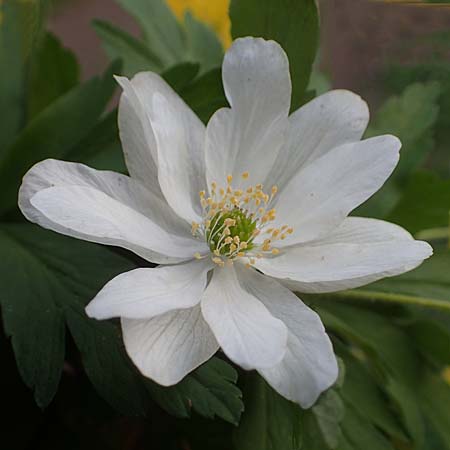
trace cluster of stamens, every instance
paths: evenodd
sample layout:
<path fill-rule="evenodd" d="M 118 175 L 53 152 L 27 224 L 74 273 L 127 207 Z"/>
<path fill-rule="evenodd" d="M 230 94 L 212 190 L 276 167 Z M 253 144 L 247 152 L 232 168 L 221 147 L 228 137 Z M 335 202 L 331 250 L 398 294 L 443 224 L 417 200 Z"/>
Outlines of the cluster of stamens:
<path fill-rule="evenodd" d="M 202 223 L 192 222 L 192 234 L 197 237 L 204 237 L 212 253 L 212 261 L 222 267 L 226 263 L 233 264 L 234 258 L 248 256 L 248 265 L 255 264 L 255 258 L 271 255 L 277 255 L 280 250 L 272 245 L 276 240 L 283 240 L 294 231 L 286 225 L 279 228 L 270 227 L 270 223 L 276 219 L 276 209 L 269 207 L 277 191 L 277 186 L 272 186 L 269 194 L 265 193 L 261 184 L 247 187 L 245 190 L 232 188 L 233 175 L 228 175 L 226 186 L 218 188 L 216 181 L 211 183 L 209 197 L 204 190 L 199 192 L 200 202 L 203 209 L 203 219 Z M 262 233 L 268 236 L 258 246 L 253 240 Z M 249 176 L 248 172 L 243 172 L 242 180 L 247 180 Z M 197 259 L 205 257 L 199 254 L 194 254 Z"/>

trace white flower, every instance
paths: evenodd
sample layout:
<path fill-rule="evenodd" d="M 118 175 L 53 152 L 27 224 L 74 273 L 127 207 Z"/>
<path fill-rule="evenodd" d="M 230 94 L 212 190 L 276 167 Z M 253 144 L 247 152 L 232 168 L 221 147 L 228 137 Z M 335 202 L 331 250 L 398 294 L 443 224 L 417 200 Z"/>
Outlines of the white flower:
<path fill-rule="evenodd" d="M 287 56 L 276 42 L 244 37 L 235 41 L 223 62 L 223 84 L 231 108 L 219 109 L 205 127 L 174 91 L 156 73 L 139 73 L 132 80 L 117 78 L 124 91 L 119 106 L 119 129 L 130 177 L 111 172 L 93 170 L 81 164 L 49 160 L 36 164 L 25 176 L 19 195 L 20 208 L 28 219 L 48 229 L 84 240 L 127 248 L 147 260 L 161 264 L 156 268 L 141 268 L 117 276 L 104 287 L 86 309 L 88 315 L 101 320 L 120 316 L 125 346 L 131 358 L 143 374 L 163 385 L 173 385 L 221 348 L 230 359 L 245 369 L 256 369 L 277 392 L 307 408 L 313 404 L 321 392 L 333 384 L 339 372 L 331 343 L 317 314 L 307 307 L 287 287 L 303 292 L 328 292 L 352 288 L 415 268 L 432 253 L 428 243 L 416 241 L 401 227 L 378 220 L 346 216 L 381 187 L 398 162 L 400 141 L 390 134 L 360 141 L 369 119 L 367 105 L 358 95 L 339 89 L 318 97 L 289 116 L 291 86 Z"/>

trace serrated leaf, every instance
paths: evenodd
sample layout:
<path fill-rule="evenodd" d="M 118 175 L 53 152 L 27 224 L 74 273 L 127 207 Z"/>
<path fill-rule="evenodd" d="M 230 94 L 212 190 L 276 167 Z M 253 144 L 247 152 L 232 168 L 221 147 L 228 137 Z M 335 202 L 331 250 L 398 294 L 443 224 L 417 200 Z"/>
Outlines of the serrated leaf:
<path fill-rule="evenodd" d="M 47 33 L 36 51 L 32 63 L 28 102 L 28 121 L 35 116 L 51 103 L 77 85 L 79 80 L 79 68 L 74 54 L 69 50 L 63 47 L 57 38 L 52 33 Z"/>
<path fill-rule="evenodd" d="M 184 33 L 179 23 L 164 0 L 117 0 L 124 10 L 131 14 L 139 24 L 142 30 L 144 40 L 152 54 L 156 55 L 161 62 L 163 67 L 167 68 L 182 61 L 185 56 L 186 46 Z"/>
<path fill-rule="evenodd" d="M 402 143 L 399 163 L 394 172 L 381 190 L 376 193 L 373 197 L 356 210 L 356 215 L 384 218 L 395 206 L 401 196 L 401 188 L 411 173 L 421 165 L 429 152 L 433 149 L 433 134 L 439 111 L 438 103 L 440 92 L 440 85 L 434 81 L 429 83 L 416 83 L 409 86 L 398 96 L 391 97 L 380 107 L 365 134 L 365 138 L 385 134 L 392 134 L 398 137 Z"/>
<path fill-rule="evenodd" d="M 32 165 L 46 158 L 64 158 L 91 130 L 96 124 L 99 117 L 105 108 L 115 89 L 115 82 L 112 76 L 117 67 L 112 66 L 106 73 L 102 79 L 96 77 L 85 83 L 74 88 L 51 104 L 32 120 L 8 149 L 0 163 L 0 214 L 16 207 L 17 193 L 22 177 Z"/>
<path fill-rule="evenodd" d="M 137 39 L 125 31 L 108 22 L 100 20 L 94 20 L 93 26 L 97 34 L 100 38 L 107 54 L 111 60 L 121 59 L 123 63 L 123 68 L 122 73 L 130 78 L 135 74 L 141 71 L 154 71 L 160 73 L 163 69 L 163 64 L 157 55 L 153 53 L 145 43 Z"/>
<path fill-rule="evenodd" d="M 319 34 L 319 14 L 316 0 L 232 0 L 230 4 L 230 16 L 232 24 L 231 32 L 234 39 L 239 37 L 248 36 L 261 37 L 274 40 L 281 44 L 288 56 L 290 65 L 291 78 L 293 86 L 291 110 L 295 110 L 302 104 L 318 46 Z"/>
<path fill-rule="evenodd" d="M 420 371 L 420 361 L 407 335 L 391 323 L 383 316 L 374 312 L 344 304 L 339 304 L 332 301 L 318 307 L 321 317 L 327 327 L 359 346 L 366 351 L 373 361 L 383 373 L 383 387 L 397 406 L 405 426 L 416 443 L 420 446 L 424 438 L 424 424 L 416 394 L 420 380 L 417 375 Z"/>
<path fill-rule="evenodd" d="M 301 449 L 302 433 L 302 425 L 301 421 L 302 411 L 299 406 L 285 399 L 272 390 L 257 373 L 248 374 L 244 395 L 245 411 L 239 425 L 234 434 L 235 450 L 297 450 Z"/>
<path fill-rule="evenodd" d="M 119 256 L 107 248 L 67 238 L 28 224 L 3 224 L 0 228 L 0 247 L 2 251 L 0 262 L 0 276 L 2 291 L 0 298 L 5 332 L 11 339 L 18 367 L 25 384 L 34 390 L 35 399 L 39 406 L 44 407 L 50 403 L 57 389 L 64 358 L 65 321 L 67 321 L 86 365 L 86 372 L 106 400 L 123 412 L 129 414 L 140 414 L 144 412 L 145 391 L 125 355 L 117 330 L 113 324 L 108 322 L 95 322 L 84 315 L 84 306 L 106 282 L 118 274 L 136 267 L 129 260 Z"/>
<path fill-rule="evenodd" d="M 212 358 L 189 375 L 175 386 L 165 387 L 149 382 L 147 387 L 155 401 L 164 409 L 174 416 L 186 418 L 190 416 L 192 410 L 205 417 L 211 419 L 219 417 L 228 422 L 237 425 L 244 407 L 241 398 L 242 394 L 235 384 L 237 380 L 237 372 L 225 362 L 217 358 Z"/>

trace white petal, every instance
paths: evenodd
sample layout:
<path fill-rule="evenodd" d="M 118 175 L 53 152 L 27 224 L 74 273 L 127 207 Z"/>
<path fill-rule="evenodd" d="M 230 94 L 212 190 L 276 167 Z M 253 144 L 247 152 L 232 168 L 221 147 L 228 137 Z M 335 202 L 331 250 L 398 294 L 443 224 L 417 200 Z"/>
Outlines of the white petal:
<path fill-rule="evenodd" d="M 201 306 L 204 317 L 211 328 L 222 349 L 231 360 L 245 369 L 264 368 L 273 366 L 281 361 L 286 351 L 287 331 L 283 323 L 272 316 L 264 305 L 254 295 L 249 292 L 240 284 L 234 267 L 215 268 L 212 279 L 205 292 L 201 302 Z M 248 272 L 243 266 L 238 269 Z"/>
<path fill-rule="evenodd" d="M 381 187 L 392 172 L 398 162 L 401 143 L 395 136 L 385 135 L 350 144 L 345 144 L 332 150 L 305 167 L 295 176 L 291 180 L 279 195 L 275 205 L 277 216 L 275 226 L 280 226 L 286 224 L 294 228 L 294 232 L 286 240 L 281 242 L 284 246 L 296 243 L 309 241 L 325 235 L 337 227 L 351 211 L 365 201 Z"/>
<path fill-rule="evenodd" d="M 157 158 L 157 151 L 156 142 L 144 104 L 138 96 L 132 84 L 128 79 L 121 77 L 115 77 L 123 89 L 119 104 L 118 113 L 118 119 L 119 131 L 126 164 L 131 177 L 138 180 L 156 195 L 162 197 L 161 189 L 158 181 Z"/>
<path fill-rule="evenodd" d="M 158 165 L 158 177 L 161 189 L 168 202 L 177 213 L 189 222 L 198 221 L 201 210 L 198 193 L 206 187 L 205 177 L 204 144 L 205 128 L 203 124 L 184 102 L 160 76 L 151 72 L 138 73 L 130 82 L 122 77 L 118 81 L 129 89 L 134 89 L 136 96 L 144 106 L 156 142 L 157 154 L 153 156 Z"/>
<path fill-rule="evenodd" d="M 259 369 L 260 373 L 278 393 L 292 401 L 299 403 L 302 407 L 307 408 L 313 405 L 320 394 L 331 386 L 336 380 L 338 373 L 338 367 L 330 339 L 327 335 L 318 315 L 299 300 L 294 294 L 274 280 L 252 270 L 239 272 L 239 279 L 247 291 L 259 299 L 263 303 L 273 316 L 281 320 L 286 326 L 288 330 L 288 338 L 286 355 L 278 365 L 265 369 Z"/>
<path fill-rule="evenodd" d="M 222 72 L 225 93 L 232 109 L 224 108 L 215 113 L 208 124 L 206 135 L 206 162 L 208 183 L 215 181 L 221 185 L 229 174 L 233 175 L 236 182 L 242 173 L 247 171 L 251 174 L 247 182 L 254 184 L 263 182 L 273 163 L 283 142 L 285 131 L 287 126 L 291 92 L 291 86 L 287 56 L 276 42 L 250 37 L 236 40 L 225 55 Z"/>
<path fill-rule="evenodd" d="M 121 321 L 124 341 L 127 352 L 134 363 L 143 375 L 166 387 L 180 382 L 183 377 L 210 358 L 218 350 L 218 345 L 211 331 L 202 316 L 200 306 L 193 308 L 169 312 L 148 320 L 122 319 Z"/>
<path fill-rule="evenodd" d="M 426 242 L 414 240 L 410 234 L 400 227 L 380 220 L 351 217 L 345 220 L 339 228 L 325 238 L 284 249 L 278 257 L 271 259 L 257 260 L 256 267 L 268 275 L 281 279 L 291 288 L 303 292 L 329 292 L 358 287 L 388 276 L 393 276 L 411 270 L 419 265 L 432 254 L 432 249 Z"/>
<path fill-rule="evenodd" d="M 206 245 L 190 237 L 189 225 L 177 216 L 164 200 L 157 197 L 138 182 L 123 175 L 112 172 L 95 170 L 81 164 L 50 160 L 46 160 L 35 165 L 25 176 L 19 192 L 19 205 L 23 213 L 29 220 L 54 231 L 85 240 L 126 248 L 151 261 L 160 263 L 175 262 L 192 259 L 193 252 L 204 252 Z"/>
<path fill-rule="evenodd" d="M 89 317 L 100 319 L 109 319 L 115 317 L 122 317 L 132 319 L 147 319 L 173 310 L 190 308 L 199 303 L 207 282 L 207 273 L 211 268 L 211 262 L 207 260 L 198 261 L 194 260 L 187 263 L 174 266 L 160 266 L 156 268 L 139 268 L 119 275 L 105 285 L 102 289 L 86 308 L 86 312 Z"/>
<path fill-rule="evenodd" d="M 300 169 L 334 148 L 343 144 L 360 140 L 367 126 L 369 119 L 369 111 L 366 102 L 359 96 L 349 91 L 343 90 L 334 90 L 317 97 L 300 108 L 289 117 L 289 126 L 286 141 L 281 150 L 273 168 L 267 178 L 267 185 L 275 184 L 281 190 L 285 185 Z"/>

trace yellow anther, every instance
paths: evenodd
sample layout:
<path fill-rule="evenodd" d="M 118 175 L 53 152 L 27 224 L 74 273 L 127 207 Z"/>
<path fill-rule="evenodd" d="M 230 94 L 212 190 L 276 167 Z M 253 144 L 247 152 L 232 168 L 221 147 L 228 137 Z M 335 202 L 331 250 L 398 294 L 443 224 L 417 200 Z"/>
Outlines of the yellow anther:
<path fill-rule="evenodd" d="M 213 262 L 221 267 L 223 267 L 225 264 L 223 260 L 219 257 L 216 257 L 212 258 L 212 260 Z"/>
<path fill-rule="evenodd" d="M 237 236 L 234 236 L 233 240 L 235 244 L 239 244 L 240 242 L 240 237 L 236 235 Z"/>
<path fill-rule="evenodd" d="M 256 264 L 254 263 L 256 262 L 254 258 L 250 258 L 249 263 L 252 265 Z"/>
<path fill-rule="evenodd" d="M 194 222 L 192 222 L 192 226 L 191 229 L 193 235 L 196 231 L 197 231 L 200 226 L 198 223 Z"/>
<path fill-rule="evenodd" d="M 234 194 L 237 197 L 241 197 L 243 195 L 243 191 L 241 190 L 236 190 L 235 189 Z"/>
<path fill-rule="evenodd" d="M 263 185 L 262 184 L 258 184 L 255 186 L 256 190 L 261 191 L 263 189 Z"/>
<path fill-rule="evenodd" d="M 288 228 L 287 232 L 288 234 L 292 234 L 294 230 L 292 229 L 294 228 Z"/>
<path fill-rule="evenodd" d="M 200 253 L 198 252 L 197 251 L 194 255 L 195 258 L 197 259 L 201 259 L 202 257 Z"/>
<path fill-rule="evenodd" d="M 246 192 L 249 193 L 249 194 L 253 192 L 253 187 L 248 187 L 250 188 L 247 188 Z"/>
<path fill-rule="evenodd" d="M 226 190 L 227 194 L 229 194 L 233 191 L 232 190 L 231 186 L 228 186 Z"/>
<path fill-rule="evenodd" d="M 229 236 L 231 233 L 229 228 L 227 227 L 226 227 L 223 232 L 223 233 L 225 236 Z"/>
<path fill-rule="evenodd" d="M 278 187 L 274 185 L 273 187 L 272 185 L 271 191 L 272 195 L 275 195 L 277 193 L 278 189 Z"/>
<path fill-rule="evenodd" d="M 199 192 L 199 196 L 202 200 L 203 199 L 206 193 L 203 189 L 202 191 Z"/>
<path fill-rule="evenodd" d="M 240 248 L 242 249 L 246 249 L 248 247 L 248 243 L 246 241 L 242 241 L 241 243 L 240 241 Z"/>
<path fill-rule="evenodd" d="M 246 255 L 245 254 L 244 252 L 238 252 L 237 255 L 238 257 L 242 257 Z"/>
<path fill-rule="evenodd" d="M 222 197 L 225 195 L 225 190 L 222 188 L 221 189 L 220 187 L 219 192 Z"/>
<path fill-rule="evenodd" d="M 236 225 L 236 220 L 231 218 L 228 218 L 224 220 L 224 224 L 226 227 L 230 227 L 231 225 L 231 227 Z"/>
<path fill-rule="evenodd" d="M 272 252 L 273 255 L 278 255 L 280 252 L 280 250 L 276 248 L 273 248 L 271 252 Z"/>
<path fill-rule="evenodd" d="M 232 253 L 236 251 L 237 250 L 237 246 L 235 244 L 231 244 L 230 247 L 230 252 L 232 252 Z"/>
<path fill-rule="evenodd" d="M 215 190 L 217 188 L 217 184 L 214 180 L 211 184 L 212 189 Z"/>
<path fill-rule="evenodd" d="M 232 180 L 233 180 L 233 176 L 231 174 L 227 176 L 227 183 L 230 184 L 231 184 Z"/>
<path fill-rule="evenodd" d="M 231 244 L 233 242 L 233 238 L 229 236 L 224 240 L 225 244 Z"/>
<path fill-rule="evenodd" d="M 245 172 L 243 173 L 242 174 L 242 178 L 244 179 L 248 179 L 249 175 L 249 172 Z"/>
<path fill-rule="evenodd" d="M 281 231 L 283 231 L 287 229 L 288 228 L 287 225 L 283 225 L 281 228 Z"/>

